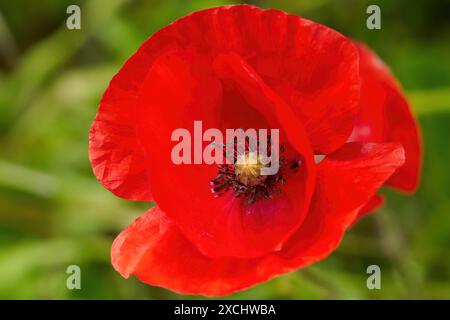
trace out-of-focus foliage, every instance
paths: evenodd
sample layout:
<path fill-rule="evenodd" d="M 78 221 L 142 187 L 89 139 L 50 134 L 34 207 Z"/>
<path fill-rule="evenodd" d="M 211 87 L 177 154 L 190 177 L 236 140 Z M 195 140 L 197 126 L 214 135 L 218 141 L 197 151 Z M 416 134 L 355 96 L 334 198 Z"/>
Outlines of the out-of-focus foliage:
<path fill-rule="evenodd" d="M 109 249 L 115 236 L 140 214 L 150 207 L 152 203 L 134 203 L 116 198 L 99 184 L 92 175 L 88 158 L 88 131 L 101 96 L 112 76 L 143 41 L 159 28 L 191 11 L 234 2 L 215 0 L 202 1 L 180 0 L 148 1 L 112 0 L 78 1 L 56 0 L 0 1 L 0 298 L 47 298 L 54 299 L 77 298 L 181 298 L 170 291 L 145 285 L 134 279 L 124 280 L 110 266 Z M 346 235 L 340 248 L 326 260 L 306 269 L 286 275 L 232 296 L 238 298 L 316 299 L 321 298 L 450 298 L 450 154 L 450 6 L 447 0 L 391 1 L 339 0 L 267 0 L 250 2 L 265 8 L 273 7 L 297 14 L 332 27 L 348 36 L 368 43 L 391 67 L 404 86 L 422 125 L 425 144 L 425 161 L 421 188 L 416 195 L 407 198 L 387 189 L 388 205 L 375 214 L 366 218 Z M 77 2 L 82 9 L 82 29 L 71 31 L 65 28 L 66 7 Z M 371 264 L 380 265 L 382 272 L 382 290 L 369 291 L 366 286 L 366 267 Z M 80 265 L 82 272 L 82 289 L 70 291 L 66 287 L 66 267 L 72 264 Z M 379 4 L 382 12 L 382 30 L 366 29 L 366 9 L 369 4 Z"/>

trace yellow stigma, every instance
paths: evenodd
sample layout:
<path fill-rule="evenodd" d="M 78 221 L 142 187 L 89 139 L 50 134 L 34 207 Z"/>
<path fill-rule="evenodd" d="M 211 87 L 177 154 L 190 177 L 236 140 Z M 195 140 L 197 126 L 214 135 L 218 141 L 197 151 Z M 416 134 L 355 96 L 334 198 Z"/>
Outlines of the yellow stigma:
<path fill-rule="evenodd" d="M 236 176 L 240 182 L 247 186 L 253 186 L 261 184 L 264 182 L 267 176 L 265 175 L 261 175 L 261 168 L 267 167 L 269 164 L 263 164 L 258 156 L 256 152 L 250 152 L 245 154 L 238 157 L 235 166 L 235 172 Z"/>

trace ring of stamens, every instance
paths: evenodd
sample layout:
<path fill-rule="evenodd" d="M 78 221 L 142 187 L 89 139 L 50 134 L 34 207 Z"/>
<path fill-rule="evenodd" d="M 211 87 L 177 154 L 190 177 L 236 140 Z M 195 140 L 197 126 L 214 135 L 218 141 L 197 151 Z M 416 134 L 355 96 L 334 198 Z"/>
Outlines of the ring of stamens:
<path fill-rule="evenodd" d="M 261 169 L 270 165 L 270 163 L 265 163 L 255 152 L 249 151 L 247 147 L 246 150 L 242 155 L 234 155 L 234 160 L 233 164 L 224 164 L 218 165 L 218 173 L 210 182 L 211 190 L 215 197 L 219 197 L 231 190 L 236 198 L 244 198 L 247 205 L 252 204 L 261 199 L 270 199 L 275 195 L 281 193 L 280 187 L 285 184 L 285 179 L 286 169 L 293 170 L 297 169 L 301 162 L 297 160 L 292 160 L 286 163 L 284 157 L 279 157 L 279 169 L 277 173 L 273 175 L 261 175 Z M 283 153 L 283 146 L 280 146 L 280 153 Z M 268 144 L 268 149 L 271 147 Z"/>

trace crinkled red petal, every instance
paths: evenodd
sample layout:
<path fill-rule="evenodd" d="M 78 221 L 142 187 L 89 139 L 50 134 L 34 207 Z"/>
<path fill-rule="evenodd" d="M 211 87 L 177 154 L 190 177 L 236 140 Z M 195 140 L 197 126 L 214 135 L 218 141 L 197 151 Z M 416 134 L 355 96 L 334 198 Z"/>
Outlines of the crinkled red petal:
<path fill-rule="evenodd" d="M 415 191 L 419 183 L 422 157 L 422 150 L 419 126 L 413 115 L 409 104 L 396 80 L 387 67 L 373 52 L 364 45 L 358 44 L 360 56 L 361 95 L 360 112 L 357 119 L 357 123 L 351 141 L 398 142 L 404 147 L 406 160 L 405 164 L 388 180 L 387 184 L 402 191 L 409 192 Z"/>

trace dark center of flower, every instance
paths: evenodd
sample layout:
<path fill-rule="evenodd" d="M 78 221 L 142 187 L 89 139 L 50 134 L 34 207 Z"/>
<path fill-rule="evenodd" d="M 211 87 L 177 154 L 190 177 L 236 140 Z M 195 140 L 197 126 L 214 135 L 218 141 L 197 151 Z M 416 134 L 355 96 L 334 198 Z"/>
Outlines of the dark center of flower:
<path fill-rule="evenodd" d="M 269 167 L 271 163 L 264 163 L 257 153 L 252 151 L 246 150 L 244 154 L 235 156 L 234 164 L 226 164 L 218 165 L 218 173 L 210 182 L 211 186 L 211 190 L 215 197 L 219 197 L 230 190 L 236 198 L 243 197 L 247 205 L 255 203 L 258 199 L 270 199 L 276 194 L 281 192 L 280 187 L 285 184 L 285 179 L 286 169 L 293 170 L 297 169 L 301 163 L 297 160 L 293 160 L 288 163 L 286 163 L 283 157 L 279 157 L 279 169 L 277 173 L 273 175 L 261 175 L 261 169 L 265 167 Z M 280 152 L 283 152 L 283 148 L 281 145 Z"/>

